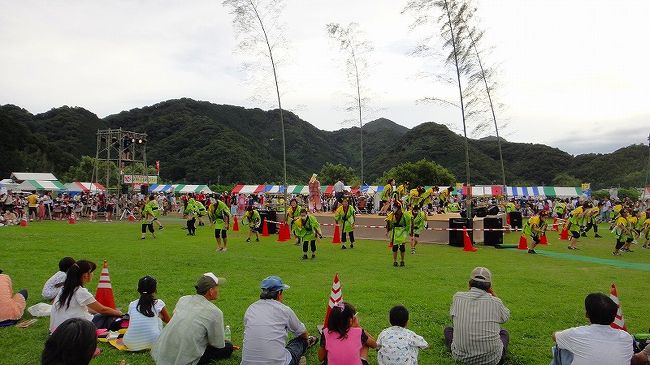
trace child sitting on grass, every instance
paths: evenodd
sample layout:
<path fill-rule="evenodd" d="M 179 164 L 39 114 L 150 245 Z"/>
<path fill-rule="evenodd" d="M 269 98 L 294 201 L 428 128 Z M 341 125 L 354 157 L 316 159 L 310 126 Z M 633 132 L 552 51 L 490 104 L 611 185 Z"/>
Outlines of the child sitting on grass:
<path fill-rule="evenodd" d="M 392 326 L 383 330 L 380 334 L 377 341 L 378 353 L 378 365 L 414 365 L 418 364 L 418 355 L 419 349 L 423 349 L 428 347 L 428 343 L 423 338 L 412 331 L 406 328 L 409 320 L 409 311 L 402 305 L 397 305 L 392 308 L 389 313 L 389 321 Z"/>
<path fill-rule="evenodd" d="M 374 339 L 364 330 L 359 325 L 356 309 L 351 304 L 343 302 L 332 308 L 327 323 L 327 327 L 323 328 L 320 342 L 321 346 L 318 353 L 319 361 L 325 362 L 329 365 L 368 365 L 367 356 L 369 348 L 376 348 L 377 344 Z"/>
<path fill-rule="evenodd" d="M 168 323 L 171 318 L 163 301 L 154 297 L 157 290 L 157 282 L 152 276 L 145 276 L 139 280 L 138 285 L 139 299 L 131 302 L 129 305 L 129 327 L 123 339 L 123 344 L 127 347 L 129 351 L 138 351 L 150 349 L 157 340 L 162 330 L 162 321 Z"/>
<path fill-rule="evenodd" d="M 43 298 L 51 302 L 56 296 L 59 292 L 65 281 L 66 277 L 66 273 L 71 266 L 76 262 L 72 257 L 65 257 L 60 260 L 58 265 L 59 271 L 52 275 L 43 286 L 42 293 Z"/>

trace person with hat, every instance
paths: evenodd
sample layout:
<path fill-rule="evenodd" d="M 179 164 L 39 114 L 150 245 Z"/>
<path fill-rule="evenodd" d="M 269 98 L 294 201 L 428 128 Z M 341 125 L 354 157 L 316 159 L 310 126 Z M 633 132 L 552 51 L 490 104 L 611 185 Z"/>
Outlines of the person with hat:
<path fill-rule="evenodd" d="M 229 358 L 235 348 L 225 335 L 223 312 L 213 303 L 219 296 L 219 288 L 226 279 L 215 276 L 211 271 L 202 275 L 195 284 L 196 294 L 181 297 L 176 304 L 172 318 L 162 331 L 151 352 L 152 357 L 157 365 L 178 364 L 206 364 L 218 359 Z"/>
<path fill-rule="evenodd" d="M 284 291 L 290 288 L 277 276 L 267 276 L 261 283 L 260 299 L 249 306 L 244 315 L 244 330 L 243 351 L 241 365 L 297 365 L 306 363 L 304 355 L 309 348 L 318 342 L 316 337 L 310 336 L 305 326 L 298 318 L 292 309 L 283 303 Z M 293 333 L 295 337 L 286 344 L 288 332 Z"/>
<path fill-rule="evenodd" d="M 495 294 L 492 285 L 492 275 L 489 269 L 482 267 L 475 267 L 470 274 L 469 286 L 470 290 L 466 292 L 457 292 L 454 296 L 450 311 L 454 327 L 445 327 L 444 334 L 446 346 L 451 352 L 454 360 L 467 364 L 495 365 L 502 363 L 505 357 L 509 340 L 509 333 L 500 326 L 510 318 L 510 311 Z"/>

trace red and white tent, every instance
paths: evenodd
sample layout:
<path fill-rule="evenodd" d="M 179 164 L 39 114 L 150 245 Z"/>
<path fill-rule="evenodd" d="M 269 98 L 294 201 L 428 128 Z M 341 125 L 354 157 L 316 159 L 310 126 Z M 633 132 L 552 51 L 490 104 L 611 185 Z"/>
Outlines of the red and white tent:
<path fill-rule="evenodd" d="M 99 183 L 81 182 L 73 182 L 65 185 L 68 192 L 85 192 L 83 193 L 91 192 L 95 193 L 96 192 L 105 192 L 107 189 L 103 185 Z"/>

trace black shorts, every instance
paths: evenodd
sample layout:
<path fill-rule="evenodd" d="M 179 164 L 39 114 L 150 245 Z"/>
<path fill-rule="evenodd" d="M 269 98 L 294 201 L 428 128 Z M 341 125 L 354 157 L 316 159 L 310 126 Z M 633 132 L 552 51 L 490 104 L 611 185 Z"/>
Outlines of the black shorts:
<path fill-rule="evenodd" d="M 627 238 L 626 242 L 628 243 L 632 243 L 634 240 L 634 238 L 630 237 L 628 238 Z"/>
<path fill-rule="evenodd" d="M 536 243 L 534 244 L 539 244 L 540 242 L 540 237 L 538 236 L 531 236 L 532 240 Z"/>
<path fill-rule="evenodd" d="M 573 238 L 578 239 L 580 238 L 580 232 L 574 231 L 570 231 L 571 234 Z"/>
<path fill-rule="evenodd" d="M 214 234 L 217 239 L 221 237 L 222 238 L 227 238 L 227 230 L 223 229 L 224 230 L 219 229 L 215 229 L 215 233 Z"/>
<path fill-rule="evenodd" d="M 421 236 L 418 234 L 414 234 L 415 239 L 416 238 L 419 238 Z"/>
<path fill-rule="evenodd" d="M 29 207 L 29 213 L 31 216 L 32 212 L 34 215 L 37 215 L 37 207 Z"/>

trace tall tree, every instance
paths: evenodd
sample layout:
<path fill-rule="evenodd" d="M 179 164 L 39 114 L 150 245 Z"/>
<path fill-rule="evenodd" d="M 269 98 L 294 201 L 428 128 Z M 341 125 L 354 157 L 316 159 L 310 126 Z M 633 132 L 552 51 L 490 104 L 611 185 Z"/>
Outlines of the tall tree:
<path fill-rule="evenodd" d="M 495 105 L 493 99 L 493 94 L 496 84 L 494 80 L 495 72 L 494 68 L 485 65 L 482 54 L 481 43 L 484 33 L 482 30 L 478 29 L 476 22 L 472 22 L 473 18 L 473 10 L 469 10 L 465 13 L 465 17 L 462 21 L 466 24 L 467 36 L 469 40 L 472 53 L 476 59 L 478 67 L 473 74 L 469 75 L 469 88 L 472 89 L 472 85 L 479 84 L 484 87 L 484 93 L 472 93 L 471 95 L 478 100 L 483 99 L 478 95 L 484 95 L 487 99 L 492 118 L 497 139 L 497 143 L 501 170 L 503 190 L 506 195 L 506 180 L 505 169 L 498 123 L 496 118 Z"/>
<path fill-rule="evenodd" d="M 281 27 L 279 21 L 281 12 L 283 8 L 283 0 L 224 0 L 223 5 L 231 10 L 231 14 L 235 15 L 232 21 L 239 40 L 239 49 L 257 55 L 261 54 L 270 64 L 273 77 L 281 127 L 283 158 L 283 173 L 285 210 L 286 212 L 287 190 L 286 138 L 285 133 L 284 120 L 278 76 L 277 61 L 274 55 L 274 51 L 283 44 L 284 40 Z"/>
<path fill-rule="evenodd" d="M 347 78 L 351 85 L 355 91 L 354 102 L 354 106 L 346 108 L 349 111 L 357 111 L 360 131 L 360 170 L 361 184 L 364 184 L 364 158 L 363 135 L 363 119 L 364 111 L 368 101 L 367 95 L 361 95 L 365 88 L 361 81 L 368 76 L 368 57 L 373 48 L 372 44 L 368 41 L 364 39 L 357 23 L 351 23 L 346 26 L 343 26 L 337 23 L 331 23 L 326 25 L 327 32 L 332 39 L 337 42 L 339 49 L 343 53 Z"/>
<path fill-rule="evenodd" d="M 431 27 L 434 20 L 433 14 L 438 10 L 441 14 L 437 17 L 437 21 L 440 26 L 439 31 L 443 41 L 443 48 L 449 52 L 445 59 L 445 64 L 451 66 L 458 89 L 459 103 L 463 128 L 465 159 L 466 185 L 470 187 L 471 183 L 469 153 L 469 143 L 467 133 L 467 126 L 466 105 L 463 82 L 465 77 L 473 72 L 474 66 L 474 60 L 470 55 L 470 44 L 465 20 L 470 9 L 466 3 L 461 0 L 409 0 L 402 13 L 411 13 L 415 18 L 411 28 L 427 26 Z M 413 53 L 420 55 L 430 54 L 432 50 L 430 44 L 433 34 L 423 40 Z M 469 216 L 471 216 L 471 202 L 465 201 Z"/>

